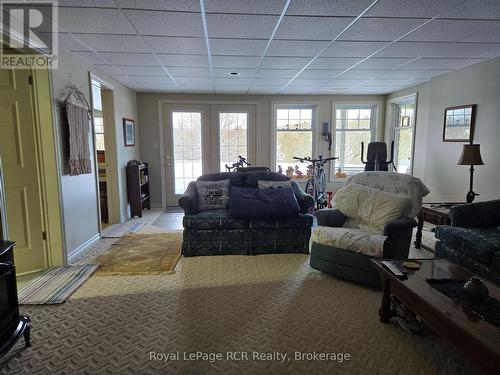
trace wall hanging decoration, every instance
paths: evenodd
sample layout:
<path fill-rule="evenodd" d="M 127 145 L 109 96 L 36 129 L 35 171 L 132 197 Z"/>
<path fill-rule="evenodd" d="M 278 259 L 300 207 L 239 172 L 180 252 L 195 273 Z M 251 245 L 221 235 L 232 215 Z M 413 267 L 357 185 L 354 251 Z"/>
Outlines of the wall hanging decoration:
<path fill-rule="evenodd" d="M 446 108 L 444 116 L 443 139 L 443 142 L 473 142 L 475 119 L 476 104 L 473 105 L 465 105 Z"/>
<path fill-rule="evenodd" d="M 135 146 L 135 125 L 134 120 L 125 118 L 123 118 L 123 125 L 124 139 L 124 143 L 125 147 L 130 147 Z"/>

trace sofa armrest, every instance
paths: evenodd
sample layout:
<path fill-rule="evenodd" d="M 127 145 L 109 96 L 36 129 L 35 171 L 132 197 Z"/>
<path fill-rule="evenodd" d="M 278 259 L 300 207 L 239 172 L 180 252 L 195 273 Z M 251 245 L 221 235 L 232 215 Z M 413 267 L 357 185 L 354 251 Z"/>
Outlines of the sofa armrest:
<path fill-rule="evenodd" d="M 384 235 L 389 237 L 394 235 L 402 231 L 411 230 L 415 227 L 417 226 L 417 222 L 413 219 L 407 218 L 399 218 L 401 219 L 396 219 L 389 222 L 384 226 Z"/>
<path fill-rule="evenodd" d="M 179 198 L 178 202 L 179 206 L 183 208 L 186 215 L 195 215 L 198 210 L 198 195 L 195 182 L 191 181 L 188 185 L 184 194 L 184 195 Z"/>
<path fill-rule="evenodd" d="M 305 192 L 296 181 L 291 181 L 291 186 L 293 189 L 300 208 L 300 213 L 308 213 L 310 208 L 312 208 L 314 204 L 314 200 L 313 197 Z"/>
<path fill-rule="evenodd" d="M 481 202 L 476 203 L 455 205 L 451 207 L 449 215 L 450 216 L 451 226 L 469 228 L 487 228 L 500 226 L 500 200 L 495 200 L 491 201 Z"/>
<path fill-rule="evenodd" d="M 318 210 L 315 214 L 318 220 L 318 225 L 322 226 L 333 227 L 342 227 L 347 219 L 348 218 L 337 209 L 329 209 L 328 208 L 324 209 Z"/>

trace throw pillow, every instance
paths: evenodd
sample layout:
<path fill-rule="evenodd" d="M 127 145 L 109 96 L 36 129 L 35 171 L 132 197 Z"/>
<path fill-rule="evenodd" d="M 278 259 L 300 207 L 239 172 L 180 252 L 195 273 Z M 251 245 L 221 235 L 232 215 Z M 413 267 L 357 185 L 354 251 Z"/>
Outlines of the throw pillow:
<path fill-rule="evenodd" d="M 372 231 L 378 231 L 383 230 L 386 223 L 393 220 L 404 216 L 405 211 L 411 206 L 412 202 L 410 198 L 398 194 L 390 193 L 377 189 L 354 183 L 352 183 L 337 191 L 332 200 L 332 206 L 340 210 L 347 217 L 355 220 L 360 228 Z"/>
<path fill-rule="evenodd" d="M 299 206 L 292 188 L 270 189 L 244 188 L 236 187 L 232 187 L 230 197 L 230 204 L 229 208 L 231 217 L 240 219 L 275 218 L 299 216 Z"/>
<path fill-rule="evenodd" d="M 258 185 L 258 189 L 267 189 L 286 188 L 290 188 L 291 186 L 291 182 L 290 180 L 286 181 L 271 181 L 259 180 L 257 181 Z"/>
<path fill-rule="evenodd" d="M 226 209 L 229 201 L 229 193 L 230 179 L 214 181 L 204 181 L 196 180 L 196 186 L 198 194 L 199 206 L 198 208 L 201 212 L 202 210 L 217 209 Z"/>

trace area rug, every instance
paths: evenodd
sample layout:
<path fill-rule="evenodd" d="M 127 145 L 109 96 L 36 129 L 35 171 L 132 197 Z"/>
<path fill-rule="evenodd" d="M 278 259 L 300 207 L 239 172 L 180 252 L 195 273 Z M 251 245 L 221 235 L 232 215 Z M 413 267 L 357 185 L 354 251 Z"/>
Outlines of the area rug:
<path fill-rule="evenodd" d="M 99 266 L 99 264 L 86 264 L 88 265 L 74 266 L 55 267 L 47 270 L 36 278 L 19 292 L 18 296 L 20 305 L 28 305 L 59 304 L 63 303 L 79 288 L 93 275 Z"/>
<path fill-rule="evenodd" d="M 97 260 L 102 265 L 98 272 L 99 275 L 121 275 L 158 274 L 174 271 L 176 265 L 181 255 L 182 239 L 182 231 L 170 231 L 172 232 L 161 233 L 145 234 L 129 233 L 116 242 L 111 245 L 108 252 L 98 257 Z"/>
<path fill-rule="evenodd" d="M 102 234 L 102 238 L 120 238 L 128 233 L 136 232 L 145 225 L 145 223 L 139 222 L 126 222 L 122 224 L 116 224 L 110 227 L 105 229 Z"/>

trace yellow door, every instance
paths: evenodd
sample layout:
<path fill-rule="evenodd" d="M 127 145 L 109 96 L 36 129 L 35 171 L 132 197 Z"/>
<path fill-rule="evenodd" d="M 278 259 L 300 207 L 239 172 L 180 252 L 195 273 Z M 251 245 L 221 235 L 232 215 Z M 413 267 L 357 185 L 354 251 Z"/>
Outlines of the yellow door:
<path fill-rule="evenodd" d="M 46 260 L 43 236 L 42 211 L 36 152 L 36 143 L 30 86 L 28 80 L 29 70 L 12 70 L 0 69 L 0 154 L 3 166 L 4 174 L 7 220 L 9 235 L 9 239 L 17 243 L 14 254 L 17 272 L 25 273 L 46 268 Z"/>

